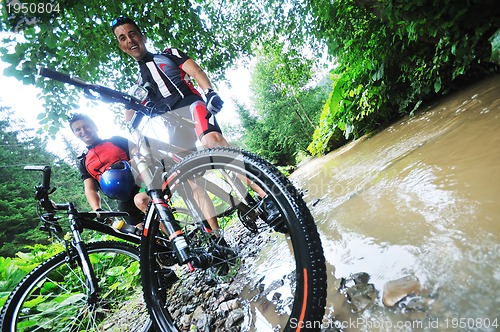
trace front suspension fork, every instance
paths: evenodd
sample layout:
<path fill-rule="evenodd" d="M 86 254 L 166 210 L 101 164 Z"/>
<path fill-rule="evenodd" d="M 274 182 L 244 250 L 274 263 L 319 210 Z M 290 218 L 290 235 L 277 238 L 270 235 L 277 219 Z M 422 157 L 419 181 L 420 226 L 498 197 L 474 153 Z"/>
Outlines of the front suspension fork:
<path fill-rule="evenodd" d="M 80 225 L 76 221 L 74 217 L 74 212 L 76 211 L 72 203 L 69 203 L 70 207 L 69 211 L 70 227 L 73 237 L 72 244 L 78 256 L 78 261 L 81 268 L 85 276 L 86 283 L 88 288 L 88 296 L 87 301 L 91 306 L 96 304 L 99 300 L 100 290 L 98 284 L 98 280 L 92 267 L 85 243 L 82 239 L 80 233 Z"/>
<path fill-rule="evenodd" d="M 192 256 L 184 234 L 175 219 L 171 208 L 163 197 L 162 190 L 152 190 L 148 192 L 152 200 L 154 207 L 158 214 L 160 226 L 164 226 L 162 230 L 166 232 L 167 237 L 172 244 L 176 255 L 180 263 L 189 263 Z"/>
<path fill-rule="evenodd" d="M 182 231 L 174 217 L 172 210 L 167 201 L 163 198 L 164 192 L 161 190 L 153 190 L 148 193 L 152 199 L 153 206 L 149 207 L 156 210 L 159 217 L 159 227 L 163 226 L 162 231 L 166 232 L 168 238 L 172 244 L 176 256 L 180 263 L 186 264 L 191 272 L 194 271 L 194 267 L 205 269 L 212 265 L 215 257 L 212 253 L 196 251 L 192 251 L 188 245 L 185 235 Z M 144 236 L 148 236 L 148 231 L 149 225 L 146 225 L 144 232 Z"/>
<path fill-rule="evenodd" d="M 179 262 L 183 264 L 187 263 L 191 268 L 189 261 L 191 257 L 191 253 L 184 234 L 173 216 L 172 210 L 166 199 L 162 189 L 154 189 L 157 188 L 161 188 L 162 178 L 161 171 L 147 162 L 148 154 L 143 157 L 137 153 L 133 157 L 133 163 L 141 176 L 148 189 L 148 194 L 151 199 L 152 205 L 150 208 L 156 210 L 159 218 L 159 226 L 163 226 L 162 231 L 166 232 L 166 234 L 169 240 L 173 245 L 175 253 Z M 150 225 L 146 224 L 144 230 L 144 236 L 148 236 L 148 229 Z M 139 135 L 136 130 L 133 134 Z M 148 220 L 152 221 L 149 217 Z"/>
<path fill-rule="evenodd" d="M 133 158 L 134 163 L 143 180 L 146 184 L 148 189 L 148 194 L 152 201 L 150 209 L 154 209 L 157 213 L 159 218 L 159 227 L 163 227 L 161 230 L 165 232 L 174 249 L 175 254 L 178 260 L 182 264 L 187 264 L 190 271 L 194 271 L 194 267 L 201 267 L 206 268 L 214 258 L 209 254 L 202 255 L 193 253 L 187 243 L 186 237 L 175 218 L 168 201 L 165 197 L 165 191 L 162 189 L 153 189 L 161 187 L 162 179 L 161 173 L 156 169 L 152 169 L 148 164 L 145 159 L 136 154 Z M 150 225 L 146 223 L 143 235 L 147 237 Z M 210 228 L 205 220 L 204 228 L 208 231 Z M 198 212 L 195 206 L 190 206 L 194 212 L 195 209 Z M 168 187 L 164 189 L 169 191 Z M 148 218 L 150 222 L 153 220 Z"/>

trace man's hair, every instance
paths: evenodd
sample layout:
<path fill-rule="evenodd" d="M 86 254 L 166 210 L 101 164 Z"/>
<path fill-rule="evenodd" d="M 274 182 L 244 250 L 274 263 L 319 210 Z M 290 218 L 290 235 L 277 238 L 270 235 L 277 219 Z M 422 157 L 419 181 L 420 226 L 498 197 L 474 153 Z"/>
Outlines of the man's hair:
<path fill-rule="evenodd" d="M 141 30 L 137 24 L 131 19 L 125 16 L 120 16 L 112 21 L 111 26 L 113 32 L 114 34 L 115 29 L 120 26 L 126 24 L 131 24 L 136 28 L 138 32 L 142 34 Z"/>
<path fill-rule="evenodd" d="M 97 127 L 95 123 L 91 118 L 84 114 L 78 113 L 74 113 L 69 116 L 68 117 L 68 121 L 71 129 L 74 133 L 72 126 L 73 123 L 77 121 L 82 120 L 86 122 L 92 126 L 93 128 L 97 129 Z"/>

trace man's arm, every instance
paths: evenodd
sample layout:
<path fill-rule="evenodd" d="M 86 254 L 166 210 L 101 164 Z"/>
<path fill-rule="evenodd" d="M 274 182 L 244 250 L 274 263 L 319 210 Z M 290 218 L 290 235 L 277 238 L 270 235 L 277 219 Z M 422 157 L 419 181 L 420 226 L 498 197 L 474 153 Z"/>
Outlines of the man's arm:
<path fill-rule="evenodd" d="M 187 59 L 182 65 L 182 70 L 186 72 L 189 76 L 193 77 L 197 84 L 202 90 L 202 91 L 206 91 L 208 89 L 213 89 L 212 85 L 210 81 L 205 72 L 201 69 L 199 65 L 191 59 Z"/>
<path fill-rule="evenodd" d="M 200 68 L 198 64 L 191 59 L 187 59 L 184 63 L 181 68 L 189 75 L 195 79 L 199 87 L 202 89 L 206 99 L 207 108 L 210 113 L 214 115 L 221 111 L 223 104 L 223 102 L 216 92 L 213 89 L 210 81 L 204 71 Z"/>
<path fill-rule="evenodd" d="M 94 179 L 90 178 L 88 178 L 84 180 L 84 190 L 86 198 L 92 210 L 96 210 L 101 208 L 101 201 L 97 184 Z"/>

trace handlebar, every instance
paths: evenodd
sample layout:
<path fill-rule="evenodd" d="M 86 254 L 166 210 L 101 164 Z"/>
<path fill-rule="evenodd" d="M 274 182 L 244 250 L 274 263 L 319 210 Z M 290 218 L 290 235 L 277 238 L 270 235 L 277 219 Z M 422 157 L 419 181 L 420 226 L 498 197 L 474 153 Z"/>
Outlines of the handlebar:
<path fill-rule="evenodd" d="M 65 210 L 69 211 L 71 207 L 70 203 L 61 204 L 57 204 L 53 202 L 49 199 L 49 195 L 57 189 L 55 187 L 51 188 L 50 186 L 51 172 L 51 167 L 47 165 L 41 166 L 32 165 L 24 166 L 24 170 L 31 171 L 43 171 L 42 185 L 35 187 L 36 191 L 35 197 L 39 202 L 46 212 L 55 212 L 55 210 Z M 108 211 L 98 211 L 96 212 L 92 212 L 80 213 L 80 215 L 84 217 L 95 218 L 120 217 L 126 216 L 130 215 L 126 212 Z"/>
<path fill-rule="evenodd" d="M 23 170 L 34 171 L 43 171 L 43 177 L 41 186 L 36 186 L 35 198 L 45 210 L 51 212 L 58 209 L 62 208 L 53 203 L 49 198 L 49 194 L 53 193 L 56 188 L 51 188 L 50 186 L 51 170 L 51 166 L 25 166 Z"/>
<path fill-rule="evenodd" d="M 69 75 L 60 72 L 47 68 L 42 67 L 38 69 L 38 74 L 41 76 L 55 80 L 65 83 L 66 83 L 82 88 L 86 88 L 91 86 L 93 85 L 89 83 L 82 80 L 78 78 L 74 78 Z"/>
<path fill-rule="evenodd" d="M 100 85 L 89 83 L 83 80 L 55 70 L 43 67 L 40 67 L 38 71 L 38 75 L 72 85 L 83 89 L 85 94 L 92 99 L 100 99 L 106 102 L 115 103 L 119 103 L 134 111 L 138 112 L 131 126 L 136 127 L 142 118 L 141 113 L 147 115 L 151 116 L 151 114 L 162 114 L 164 111 L 157 109 L 149 104 L 144 105 L 141 101 L 134 97 L 125 93 L 114 90 Z M 172 120 L 176 121 L 185 125 L 194 126 L 196 122 L 177 116 L 174 111 L 169 117 Z M 207 119 L 213 115 L 209 112 L 207 113 Z"/>
<path fill-rule="evenodd" d="M 39 213 L 39 217 L 43 222 L 39 229 L 54 234 L 61 239 L 64 233 L 62 228 L 58 221 L 61 217 L 56 214 L 58 210 L 67 212 L 70 224 L 70 228 L 75 227 L 80 232 L 84 229 L 88 229 L 117 237 L 134 243 L 139 244 L 139 239 L 138 234 L 134 233 L 130 234 L 125 232 L 119 232 L 110 225 L 100 222 L 94 222 L 97 220 L 101 221 L 111 217 L 124 217 L 129 216 L 129 213 L 120 211 L 105 211 L 83 212 L 77 211 L 73 204 L 74 203 L 57 204 L 50 200 L 49 195 L 55 191 L 55 187 L 50 189 L 51 166 L 25 166 L 24 169 L 30 171 L 43 171 L 43 177 L 42 184 L 35 187 L 36 191 L 35 196 L 39 205 L 46 213 Z M 134 226 L 130 226 L 134 230 Z"/>
<path fill-rule="evenodd" d="M 61 72 L 47 68 L 41 67 L 38 71 L 38 75 L 72 85 L 83 89 L 85 94 L 92 99 L 100 99 L 106 102 L 116 103 L 120 103 L 133 110 L 138 111 L 146 112 L 150 110 L 149 108 L 141 104 L 141 102 L 135 98 L 127 94 L 100 85 L 89 83 L 79 78 L 76 78 Z"/>
<path fill-rule="evenodd" d="M 57 189 L 54 187 L 51 188 L 50 184 L 51 174 L 51 167 L 47 165 L 43 166 L 28 165 L 24 167 L 24 170 L 33 171 L 43 171 L 42 185 L 36 186 L 35 198 L 44 209 L 45 211 L 49 212 L 53 212 L 56 210 L 68 210 L 68 204 L 57 204 L 53 202 L 49 199 L 49 195 L 53 193 Z"/>

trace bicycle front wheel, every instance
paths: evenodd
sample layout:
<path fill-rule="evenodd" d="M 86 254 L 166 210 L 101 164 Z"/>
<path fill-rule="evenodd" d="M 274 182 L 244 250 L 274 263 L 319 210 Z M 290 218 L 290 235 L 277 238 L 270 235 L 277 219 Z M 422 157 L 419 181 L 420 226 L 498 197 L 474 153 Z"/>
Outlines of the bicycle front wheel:
<path fill-rule="evenodd" d="M 178 265 L 161 257 L 169 250 L 156 213 L 149 211 L 145 224 L 145 231 L 141 241 L 141 268 L 145 298 L 152 318 L 161 331 L 178 331 L 191 329 L 225 331 L 293 331 L 318 330 L 323 318 L 326 301 L 326 268 L 322 246 L 312 215 L 296 189 L 276 168 L 261 158 L 248 152 L 230 148 L 218 148 L 198 152 L 189 156 L 168 172 L 165 187 L 169 188 L 170 203 L 176 210 L 178 206 L 188 207 L 194 220 L 190 227 L 182 227 L 194 261 L 201 262 L 193 272 L 184 265 Z M 258 205 L 248 207 L 258 219 L 254 220 L 256 226 L 250 230 L 242 223 L 238 197 L 253 196 Z M 203 231 L 197 216 L 203 219 L 216 218 L 221 231 L 209 233 Z M 206 187 L 206 183 L 217 184 L 227 197 Z M 169 274 L 165 283 L 165 264 L 175 275 Z M 245 193 L 241 194 L 241 186 L 246 186 Z M 213 215 L 207 215 L 211 210 Z"/>
<path fill-rule="evenodd" d="M 97 301 L 89 301 L 86 279 L 80 267 L 76 253 L 60 253 L 39 265 L 23 279 L 10 295 L 2 310 L 1 328 L 2 332 L 28 331 L 147 331 L 151 325 L 143 299 L 140 275 L 139 252 L 137 247 L 122 242 L 104 241 L 87 244 L 87 249 L 90 261 L 99 283 L 100 293 Z"/>

